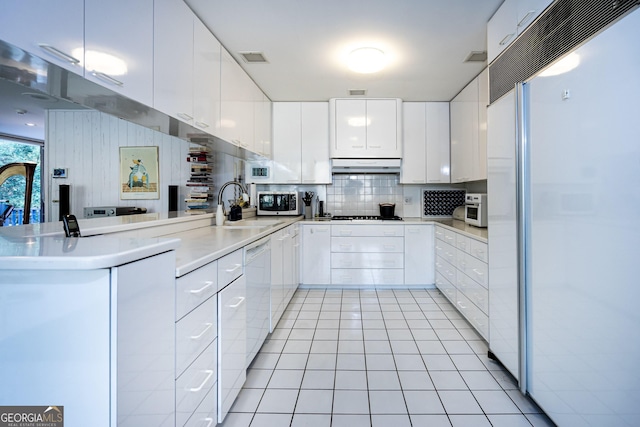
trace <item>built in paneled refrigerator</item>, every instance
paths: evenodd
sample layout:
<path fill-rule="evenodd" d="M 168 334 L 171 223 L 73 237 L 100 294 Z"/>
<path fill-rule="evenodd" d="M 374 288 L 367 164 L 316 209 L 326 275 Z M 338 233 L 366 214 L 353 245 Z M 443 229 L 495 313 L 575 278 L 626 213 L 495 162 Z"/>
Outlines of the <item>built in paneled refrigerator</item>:
<path fill-rule="evenodd" d="M 640 282 L 637 271 L 640 264 L 640 47 L 640 13 L 637 2 L 599 2 L 612 5 L 634 3 L 630 9 L 558 59 L 492 102 L 488 109 L 489 279 L 490 352 L 516 377 L 521 391 L 531 396 L 558 426 L 640 426 Z"/>

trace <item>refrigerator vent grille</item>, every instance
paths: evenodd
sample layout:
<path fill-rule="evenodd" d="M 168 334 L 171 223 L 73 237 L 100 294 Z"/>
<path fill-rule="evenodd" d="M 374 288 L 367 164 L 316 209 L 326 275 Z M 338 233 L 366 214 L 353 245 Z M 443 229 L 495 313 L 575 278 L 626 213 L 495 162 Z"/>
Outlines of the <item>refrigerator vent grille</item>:
<path fill-rule="evenodd" d="M 490 93 L 490 103 L 494 102 L 513 88 L 515 84 L 529 78 L 561 56 L 570 51 L 640 4 L 639 0 L 557 0 L 524 32 L 489 65 Z"/>

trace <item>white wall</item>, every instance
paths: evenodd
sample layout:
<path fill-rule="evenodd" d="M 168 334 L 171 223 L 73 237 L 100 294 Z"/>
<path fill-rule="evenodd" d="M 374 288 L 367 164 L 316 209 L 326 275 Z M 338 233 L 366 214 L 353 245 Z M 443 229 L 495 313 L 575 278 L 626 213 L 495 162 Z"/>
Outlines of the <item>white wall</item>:
<path fill-rule="evenodd" d="M 71 188 L 71 212 L 81 219 L 84 207 L 113 206 L 127 206 L 146 207 L 149 213 L 167 211 L 169 185 L 179 185 L 179 208 L 184 210 L 184 199 L 189 172 L 189 166 L 186 160 L 189 142 L 95 111 L 57 110 L 48 112 L 44 167 L 42 173 L 45 178 L 44 194 L 48 211 L 46 217 L 46 221 L 58 221 L 58 202 L 59 190 L 59 184 L 69 184 Z M 159 146 L 159 176 L 160 200 L 120 200 L 119 185 L 119 146 Z M 68 168 L 68 179 L 51 179 L 53 168 Z"/>

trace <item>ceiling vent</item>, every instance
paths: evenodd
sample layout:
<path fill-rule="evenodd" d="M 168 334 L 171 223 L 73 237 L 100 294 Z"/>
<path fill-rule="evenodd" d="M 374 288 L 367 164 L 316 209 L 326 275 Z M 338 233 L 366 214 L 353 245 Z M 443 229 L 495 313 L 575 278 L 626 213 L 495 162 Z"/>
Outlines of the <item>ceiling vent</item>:
<path fill-rule="evenodd" d="M 485 51 L 471 51 L 467 56 L 464 61 L 465 62 L 483 62 L 487 60 L 487 52 Z"/>
<path fill-rule="evenodd" d="M 349 95 L 352 96 L 365 96 L 367 91 L 364 89 L 350 89 L 349 91 Z"/>
<path fill-rule="evenodd" d="M 265 57 L 262 52 L 239 52 L 245 62 L 248 63 L 252 64 L 259 63 L 268 63 L 267 59 Z"/>

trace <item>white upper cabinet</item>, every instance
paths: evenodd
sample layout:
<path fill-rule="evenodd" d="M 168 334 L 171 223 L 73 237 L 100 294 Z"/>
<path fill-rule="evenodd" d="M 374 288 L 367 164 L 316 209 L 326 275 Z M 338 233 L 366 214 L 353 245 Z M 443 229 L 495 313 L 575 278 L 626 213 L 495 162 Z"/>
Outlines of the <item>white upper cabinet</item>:
<path fill-rule="evenodd" d="M 482 73 L 466 86 L 450 103 L 451 125 L 451 183 L 481 180 L 487 179 L 486 164 L 486 109 L 488 102 L 488 71 L 486 68 Z"/>
<path fill-rule="evenodd" d="M 221 138 L 236 145 L 250 150 L 254 150 L 254 126 L 253 89 L 255 85 L 229 52 L 223 48 L 221 58 L 221 109 L 220 134 Z"/>
<path fill-rule="evenodd" d="M 430 102 L 426 104 L 426 169 L 427 183 L 450 183 L 450 104 L 447 102 Z"/>
<path fill-rule="evenodd" d="M 194 72 L 193 68 L 194 24 L 194 14 L 182 0 L 155 0 L 154 12 L 154 107 L 158 110 L 189 124 L 194 124 L 193 99 L 193 92 Z"/>
<path fill-rule="evenodd" d="M 487 28 L 487 33 L 488 63 L 492 62 L 504 49 L 540 15 L 553 0 L 505 0 L 489 21 Z"/>
<path fill-rule="evenodd" d="M 401 119 L 402 100 L 397 99 L 331 99 L 330 104 L 330 124 L 331 158 L 402 158 Z"/>
<path fill-rule="evenodd" d="M 195 88 L 193 94 L 193 100 L 194 126 L 214 135 L 219 135 L 220 109 L 220 93 L 221 87 L 220 82 L 221 64 L 220 66 L 221 45 L 209 30 L 198 18 L 194 16 L 194 49 L 193 68 Z"/>
<path fill-rule="evenodd" d="M 84 73 L 82 65 L 84 58 L 84 0 L 72 0 L 61 2 L 56 2 L 48 0 L 22 0 L 18 1 L 2 1 L 2 12 L 0 12 L 0 39 L 73 72 L 80 75 Z"/>
<path fill-rule="evenodd" d="M 270 158 L 272 157 L 272 146 L 271 142 L 272 128 L 272 104 L 268 97 L 258 88 L 256 87 L 257 91 L 256 96 L 256 101 L 254 105 L 254 142 L 255 152 L 263 157 Z"/>
<path fill-rule="evenodd" d="M 301 104 L 297 102 L 277 102 L 273 104 L 273 155 L 272 182 L 277 183 L 301 183 Z"/>
<path fill-rule="evenodd" d="M 332 184 L 331 167 L 329 153 L 329 107 L 328 102 L 303 102 L 301 105 L 301 165 L 302 183 L 305 184 L 311 183 L 316 184 Z"/>
<path fill-rule="evenodd" d="M 449 102 L 408 102 L 403 104 L 403 143 L 404 153 L 400 181 L 405 184 L 444 183 L 450 183 L 449 171 L 450 169 Z"/>
<path fill-rule="evenodd" d="M 84 60 L 85 78 L 107 87 L 114 91 L 147 105 L 153 105 L 153 4 L 153 0 L 142 0 L 134 2 L 119 0 L 107 2 L 99 0 L 85 0 L 85 56 Z"/>

